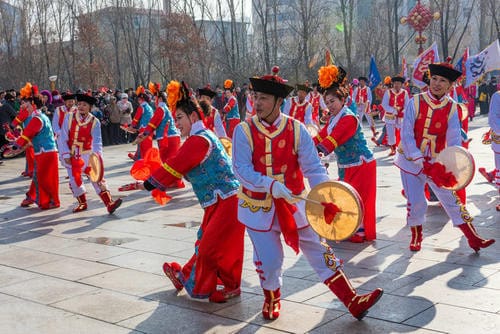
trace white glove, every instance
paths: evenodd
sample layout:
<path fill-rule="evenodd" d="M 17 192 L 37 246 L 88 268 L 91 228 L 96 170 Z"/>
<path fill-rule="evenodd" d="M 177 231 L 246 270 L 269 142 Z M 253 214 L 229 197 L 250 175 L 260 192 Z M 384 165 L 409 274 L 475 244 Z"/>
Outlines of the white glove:
<path fill-rule="evenodd" d="M 277 181 L 274 181 L 271 188 L 271 195 L 275 198 L 282 198 L 288 201 L 293 201 L 294 199 L 292 195 L 292 193 L 284 184 Z"/>

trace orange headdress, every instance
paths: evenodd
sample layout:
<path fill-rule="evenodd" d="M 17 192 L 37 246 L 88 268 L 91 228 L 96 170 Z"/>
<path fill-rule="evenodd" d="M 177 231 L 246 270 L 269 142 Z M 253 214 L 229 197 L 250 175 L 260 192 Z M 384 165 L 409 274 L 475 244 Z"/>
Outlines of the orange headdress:
<path fill-rule="evenodd" d="M 232 80 L 228 79 L 224 81 L 224 89 L 228 90 L 232 90 L 234 88 L 234 84 Z"/>
<path fill-rule="evenodd" d="M 177 102 L 181 100 L 182 96 L 181 89 L 181 83 L 175 80 L 173 80 L 168 83 L 166 90 L 167 94 L 167 104 L 172 113 L 175 113 L 176 107 Z"/>
<path fill-rule="evenodd" d="M 318 71 L 318 81 L 321 88 L 327 89 L 334 85 L 339 86 L 343 85 L 347 74 L 343 68 L 333 65 L 329 65 L 327 66 L 322 66 Z"/>
<path fill-rule="evenodd" d="M 148 88 L 152 95 L 157 96 L 160 92 L 160 85 L 161 84 L 157 83 L 150 82 L 148 86 Z"/>
<path fill-rule="evenodd" d="M 145 94 L 145 88 L 141 85 L 139 85 L 136 90 L 136 92 L 135 92 L 137 96 L 139 96 L 143 94 Z"/>
<path fill-rule="evenodd" d="M 29 82 L 27 82 L 24 87 L 23 86 L 20 90 L 20 95 L 21 99 L 28 99 L 39 95 L 39 91 L 37 86 L 35 85 L 33 85 Z"/>

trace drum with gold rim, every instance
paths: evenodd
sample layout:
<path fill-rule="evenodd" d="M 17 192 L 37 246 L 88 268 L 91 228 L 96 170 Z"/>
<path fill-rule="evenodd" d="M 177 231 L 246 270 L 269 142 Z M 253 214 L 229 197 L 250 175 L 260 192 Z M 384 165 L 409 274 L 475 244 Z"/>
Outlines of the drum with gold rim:
<path fill-rule="evenodd" d="M 230 158 L 232 155 L 232 142 L 230 138 L 226 137 L 220 137 L 219 139 L 223 146 L 226 152 L 229 156 Z"/>
<path fill-rule="evenodd" d="M 13 158 L 23 153 L 25 151 L 24 150 L 20 148 L 16 148 L 12 145 L 8 144 L 5 144 L 1 149 L 1 154 L 3 158 L 8 159 Z"/>
<path fill-rule="evenodd" d="M 357 191 L 350 185 L 341 181 L 328 181 L 315 186 L 308 194 L 305 208 L 307 220 L 315 232 L 322 237 L 334 241 L 339 241 L 347 239 L 353 235 L 358 229 L 363 219 L 363 207 L 361 199 Z M 328 218 L 327 206 L 332 205 L 339 211 L 333 214 L 335 215 Z"/>
<path fill-rule="evenodd" d="M 102 181 L 103 177 L 104 170 L 102 157 L 98 154 L 94 152 L 92 152 L 89 157 L 88 164 L 90 168 L 88 173 L 89 179 L 93 182 L 98 182 Z"/>
<path fill-rule="evenodd" d="M 308 124 L 307 123 L 306 128 L 311 136 L 313 138 L 317 136 L 319 132 L 319 129 L 317 125 L 313 124 Z"/>
<path fill-rule="evenodd" d="M 443 188 L 455 191 L 465 188 L 472 180 L 475 172 L 475 163 L 472 155 L 465 148 L 457 146 L 450 146 L 441 151 L 436 158 L 434 162 L 440 163 L 445 166 L 446 170 L 452 173 L 457 180 L 457 184 L 451 187 L 441 187 Z"/>

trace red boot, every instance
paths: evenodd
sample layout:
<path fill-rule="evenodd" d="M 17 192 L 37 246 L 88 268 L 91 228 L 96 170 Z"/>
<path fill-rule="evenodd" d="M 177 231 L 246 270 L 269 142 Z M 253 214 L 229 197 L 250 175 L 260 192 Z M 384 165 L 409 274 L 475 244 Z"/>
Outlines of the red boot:
<path fill-rule="evenodd" d="M 109 213 L 110 214 L 112 214 L 122 203 L 121 197 L 116 200 L 114 202 L 111 197 L 111 195 L 109 191 L 102 191 L 99 195 L 102 200 L 106 206 Z"/>
<path fill-rule="evenodd" d="M 495 239 L 484 239 L 479 236 L 476 231 L 472 223 L 469 222 L 456 226 L 459 227 L 466 237 L 468 241 L 470 247 L 476 252 L 477 252 L 482 248 L 486 248 L 493 244 L 495 241 Z"/>
<path fill-rule="evenodd" d="M 329 288 L 344 304 L 352 315 L 359 320 L 360 320 L 367 314 L 369 309 L 379 300 L 383 293 L 383 290 L 379 288 L 365 295 L 358 295 L 352 286 L 342 270 L 337 270 L 335 274 L 324 282 Z"/>
<path fill-rule="evenodd" d="M 170 279 L 174 286 L 178 291 L 182 290 L 184 286 L 180 279 L 178 277 L 178 273 L 182 270 L 181 266 L 177 262 L 173 262 L 169 263 L 165 262 L 163 266 L 163 270 L 166 276 Z"/>
<path fill-rule="evenodd" d="M 269 290 L 263 290 L 265 299 L 262 311 L 263 318 L 269 320 L 273 320 L 278 318 L 280 314 L 280 288 L 273 291 Z"/>
<path fill-rule="evenodd" d="M 412 236 L 409 248 L 412 251 L 420 251 L 421 249 L 421 243 L 423 238 L 422 229 L 422 225 L 418 225 L 416 226 L 412 226 L 410 227 L 412 234 Z"/>
<path fill-rule="evenodd" d="M 396 153 L 396 145 L 391 145 L 390 148 L 390 154 L 389 152 L 388 156 L 394 156 Z"/>
<path fill-rule="evenodd" d="M 23 207 L 29 207 L 30 205 L 35 203 L 35 201 L 27 196 L 21 203 L 20 206 Z"/>
<path fill-rule="evenodd" d="M 86 210 L 87 210 L 87 206 L 86 197 L 85 193 L 77 197 L 78 203 L 78 204 L 73 210 L 74 213 L 80 212 Z"/>
<path fill-rule="evenodd" d="M 494 173 L 495 175 L 494 170 L 491 172 L 487 172 L 485 168 L 484 167 L 480 167 L 478 170 L 483 177 L 490 183 L 493 183 L 495 178 Z"/>

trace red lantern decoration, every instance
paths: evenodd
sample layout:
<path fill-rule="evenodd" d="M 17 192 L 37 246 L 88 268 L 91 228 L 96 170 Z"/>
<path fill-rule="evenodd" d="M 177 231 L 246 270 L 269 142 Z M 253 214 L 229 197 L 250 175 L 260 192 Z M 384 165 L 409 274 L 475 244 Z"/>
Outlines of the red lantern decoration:
<path fill-rule="evenodd" d="M 432 20 L 439 20 L 440 16 L 439 12 L 431 13 L 430 9 L 422 5 L 419 0 L 418 0 L 416 5 L 412 8 L 406 17 L 402 17 L 400 21 L 401 24 L 407 24 L 419 34 L 415 39 L 415 43 L 419 45 L 419 54 L 423 53 L 423 49 L 422 45 L 427 41 L 427 37 L 423 36 L 422 33 L 430 24 Z"/>

